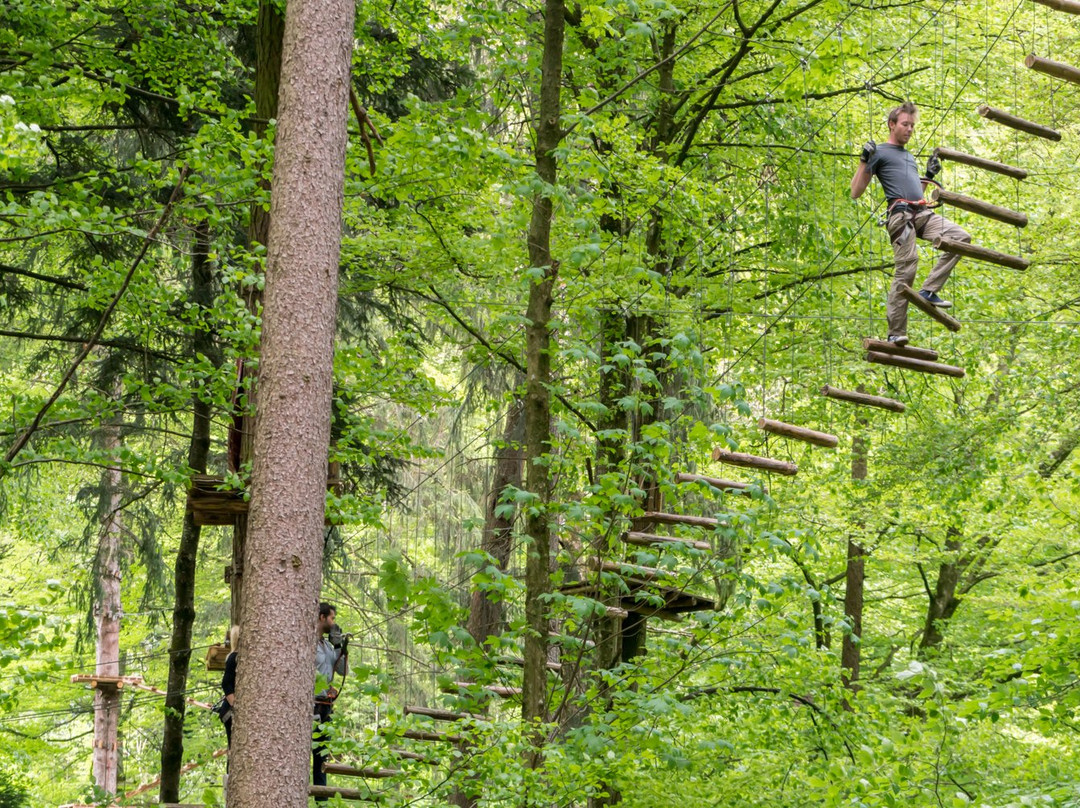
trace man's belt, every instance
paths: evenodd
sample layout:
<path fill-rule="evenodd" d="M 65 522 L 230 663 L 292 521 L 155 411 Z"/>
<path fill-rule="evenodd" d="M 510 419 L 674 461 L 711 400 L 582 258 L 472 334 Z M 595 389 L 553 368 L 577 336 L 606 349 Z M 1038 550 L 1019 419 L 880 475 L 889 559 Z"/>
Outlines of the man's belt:
<path fill-rule="evenodd" d="M 927 210 L 930 208 L 924 200 L 917 200 L 897 199 L 890 204 L 887 211 L 888 215 L 899 212 L 905 212 L 912 211 L 917 212 L 921 210 Z"/>

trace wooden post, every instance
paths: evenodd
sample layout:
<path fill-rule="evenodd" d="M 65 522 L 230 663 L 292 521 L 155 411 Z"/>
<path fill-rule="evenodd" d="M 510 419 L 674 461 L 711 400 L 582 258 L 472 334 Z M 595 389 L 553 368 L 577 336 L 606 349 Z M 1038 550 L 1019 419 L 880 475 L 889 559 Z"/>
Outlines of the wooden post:
<path fill-rule="evenodd" d="M 785 476 L 793 476 L 797 474 L 798 468 L 796 464 L 771 458 L 763 457 L 740 453 L 732 452 L 723 449 L 717 448 L 713 450 L 712 459 L 727 464 L 747 468 L 753 468 L 768 471 L 772 471 Z"/>
<path fill-rule="evenodd" d="M 1028 223 L 1028 218 L 1026 214 L 940 188 L 934 187 L 930 193 L 931 201 L 945 203 L 960 209 L 1008 224 L 1020 227 L 1026 227 Z"/>
<path fill-rule="evenodd" d="M 952 253 L 1017 270 L 1026 270 L 1030 265 L 1030 261 L 1024 258 L 1007 254 L 976 245 L 945 238 L 936 238 L 933 245 L 942 251 Z"/>
<path fill-rule="evenodd" d="M 938 147 L 933 152 L 941 159 L 972 166 L 1011 177 L 1018 180 L 1027 179 L 1028 172 L 1024 169 L 1005 164 L 943 147 Z"/>
<path fill-rule="evenodd" d="M 767 432 L 803 441 L 818 446 L 829 448 L 836 448 L 839 439 L 834 435 L 764 418 L 760 418 L 758 423 L 760 428 Z"/>
<path fill-rule="evenodd" d="M 873 363 L 892 366 L 934 374 L 961 378 L 965 377 L 965 371 L 959 367 L 893 355 L 869 351 L 865 357 L 866 361 Z"/>
<path fill-rule="evenodd" d="M 901 295 L 929 316 L 942 324 L 950 331 L 957 332 L 962 328 L 960 322 L 926 300 L 909 286 L 901 284 L 900 291 Z"/>
<path fill-rule="evenodd" d="M 1055 10 L 1061 11 L 1073 14 L 1080 15 L 1080 3 L 1075 0 L 1035 0 L 1035 2 Z"/>
<path fill-rule="evenodd" d="M 825 385 L 821 391 L 826 397 L 888 410 L 894 412 L 901 413 L 905 411 L 906 405 L 902 402 L 887 398 L 858 392 L 839 389 Z"/>
<path fill-rule="evenodd" d="M 933 350 L 909 345 L 899 346 L 886 340 L 882 340 L 871 338 L 863 338 L 863 346 L 864 350 L 871 350 L 919 359 L 927 361 L 937 361 L 939 357 L 938 352 Z"/>
<path fill-rule="evenodd" d="M 749 483 L 734 481 L 702 475 L 690 473 L 678 473 L 676 476 L 676 482 L 681 483 L 705 483 L 715 488 L 726 490 L 730 489 L 739 490 L 747 489 L 750 485 Z"/>
<path fill-rule="evenodd" d="M 1080 84 L 1080 69 L 1066 64 L 1030 54 L 1025 59 L 1025 66 L 1041 73 L 1076 84 Z"/>
<path fill-rule="evenodd" d="M 978 109 L 979 114 L 987 119 L 1017 130 L 1056 142 L 1061 140 L 1061 134 L 1052 128 L 1027 120 L 987 105 L 981 105 Z"/>

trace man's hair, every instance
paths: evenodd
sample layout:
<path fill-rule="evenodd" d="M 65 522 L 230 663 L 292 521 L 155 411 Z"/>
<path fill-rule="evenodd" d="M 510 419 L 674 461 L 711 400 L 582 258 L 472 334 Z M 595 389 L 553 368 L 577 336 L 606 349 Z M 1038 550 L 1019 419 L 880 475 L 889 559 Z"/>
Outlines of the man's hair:
<path fill-rule="evenodd" d="M 328 602 L 320 602 L 318 614 L 320 618 L 329 616 L 332 612 L 336 614 L 336 608 Z"/>
<path fill-rule="evenodd" d="M 900 115 L 905 113 L 913 116 L 917 116 L 917 109 L 914 103 L 910 101 L 905 101 L 900 105 L 890 110 L 888 114 L 887 122 L 889 125 L 896 123 Z"/>

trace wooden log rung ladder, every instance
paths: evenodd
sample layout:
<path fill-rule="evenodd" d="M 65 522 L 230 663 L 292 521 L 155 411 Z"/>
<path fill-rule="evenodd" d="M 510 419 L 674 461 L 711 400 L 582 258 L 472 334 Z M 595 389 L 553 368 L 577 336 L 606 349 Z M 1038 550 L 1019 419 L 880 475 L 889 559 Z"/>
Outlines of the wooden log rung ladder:
<path fill-rule="evenodd" d="M 766 418 L 760 418 L 758 424 L 763 431 L 781 436 L 798 440 L 824 448 L 835 448 L 838 444 L 838 438 L 834 435 Z"/>
<path fill-rule="evenodd" d="M 1076 84 L 1080 84 L 1080 69 L 1067 64 L 1055 61 L 1030 53 L 1025 59 L 1025 65 L 1029 68 L 1046 75 Z"/>
<path fill-rule="evenodd" d="M 902 402 L 884 397 L 859 392 L 840 389 L 825 385 L 821 391 L 822 395 L 833 399 L 887 410 L 892 412 L 903 413 L 906 409 L 906 405 Z"/>
<path fill-rule="evenodd" d="M 926 300 L 909 286 L 902 284 L 899 290 L 902 296 L 926 314 L 946 327 L 950 331 L 957 332 L 961 330 L 960 322 Z"/>
<path fill-rule="evenodd" d="M 799 469 L 795 463 L 770 458 L 735 452 L 720 448 L 714 448 L 712 455 L 712 459 L 719 462 L 740 467 L 774 472 L 786 476 L 795 476 Z"/>
<path fill-rule="evenodd" d="M 897 367 L 932 374 L 961 378 L 965 376 L 964 368 L 890 354 L 868 351 L 865 356 L 866 361 L 877 364 Z"/>
<path fill-rule="evenodd" d="M 1026 214 L 957 193 L 941 188 L 934 187 L 930 194 L 931 201 L 947 204 L 962 210 L 989 218 L 996 221 L 1022 228 L 1027 226 L 1028 218 Z"/>
<path fill-rule="evenodd" d="M 1080 3 L 1075 0 L 1035 0 L 1035 2 L 1055 10 L 1073 14 L 1080 15 Z"/>
<path fill-rule="evenodd" d="M 978 113 L 983 117 L 1007 127 L 1055 142 L 1059 142 L 1062 137 L 1059 132 L 1050 127 L 1027 120 L 987 105 L 981 105 L 978 109 Z"/>
<path fill-rule="evenodd" d="M 933 152 L 942 160 L 946 160 L 986 170 L 1019 180 L 1027 179 L 1028 172 L 1024 169 L 944 147 L 938 147 Z"/>
<path fill-rule="evenodd" d="M 948 253 L 956 254 L 965 257 L 1002 266 L 1020 271 L 1026 270 L 1030 265 L 1030 261 L 1022 257 L 1004 253 L 980 246 L 942 237 L 935 239 L 933 243 L 936 248 Z"/>
<path fill-rule="evenodd" d="M 938 361 L 939 355 L 937 351 L 930 349 L 909 345 L 899 346 L 886 340 L 882 340 L 871 338 L 863 338 L 863 349 L 893 354 L 928 361 Z"/>

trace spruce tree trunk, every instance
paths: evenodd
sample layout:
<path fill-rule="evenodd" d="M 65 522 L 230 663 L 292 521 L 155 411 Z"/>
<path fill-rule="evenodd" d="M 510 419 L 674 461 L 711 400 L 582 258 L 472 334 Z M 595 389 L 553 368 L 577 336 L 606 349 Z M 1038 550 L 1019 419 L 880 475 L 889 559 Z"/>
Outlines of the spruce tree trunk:
<path fill-rule="evenodd" d="M 189 511 L 184 518 L 181 537 L 174 568 L 174 590 L 173 627 L 170 648 L 168 681 L 163 729 L 159 799 L 164 803 L 180 803 L 180 770 L 183 764 L 183 731 L 186 709 L 185 697 L 190 663 L 193 626 L 196 615 L 194 599 L 197 556 L 201 531 Z M 213 302 L 213 269 L 209 258 L 209 226 L 201 222 L 195 229 L 192 264 L 192 301 L 197 311 L 207 311 Z M 187 465 L 194 473 L 206 473 L 210 443 L 211 413 L 209 404 L 196 393 L 192 398 L 193 420 Z M 192 342 L 192 356 L 204 355 L 217 367 L 222 362 L 211 331 L 201 326 L 195 332 Z"/>
<path fill-rule="evenodd" d="M 553 287 L 559 266 L 552 256 L 550 241 L 553 203 L 551 191 L 542 190 L 534 198 L 528 236 L 529 266 L 543 273 L 531 283 L 527 310 L 526 349 L 527 370 L 525 408 L 526 459 L 527 467 L 526 487 L 536 498 L 526 519 L 526 530 L 529 540 L 526 568 L 526 616 L 525 663 L 523 681 L 523 717 L 526 722 L 546 719 L 546 671 L 549 622 L 544 596 L 550 591 L 550 566 L 551 542 L 548 509 L 552 494 L 551 476 L 546 456 L 550 451 L 550 326 Z M 565 13 L 563 0 L 545 0 L 542 71 L 535 154 L 537 176 L 548 186 L 554 186 L 557 178 L 557 160 L 554 152 L 561 139 L 561 84 Z M 531 766 L 539 766 L 541 756 L 538 748 L 528 761 Z M 537 748 L 542 744 L 542 737 L 538 735 L 533 738 Z"/>
<path fill-rule="evenodd" d="M 102 520 L 96 563 L 98 598 L 97 613 L 96 674 L 103 676 L 120 676 L 120 630 L 122 615 L 121 586 L 121 558 L 123 526 L 121 507 L 122 472 L 118 466 L 111 466 L 103 473 Z M 96 786 L 111 796 L 116 793 L 119 766 L 118 728 L 120 705 L 120 691 L 115 687 L 98 686 L 94 695 L 94 724 L 93 773 Z M 121 445 L 119 424 L 110 422 L 104 429 L 104 448 L 106 456 L 116 457 Z"/>
<path fill-rule="evenodd" d="M 228 805 L 306 808 L 311 754 L 315 632 L 321 575 L 332 392 L 332 366 L 341 229 L 351 44 L 356 21 L 353 0 L 292 0 L 287 6 L 263 316 L 259 403 L 256 414 L 249 522 L 244 558 L 242 626 L 245 652 L 238 670 L 232 770 Z"/>

